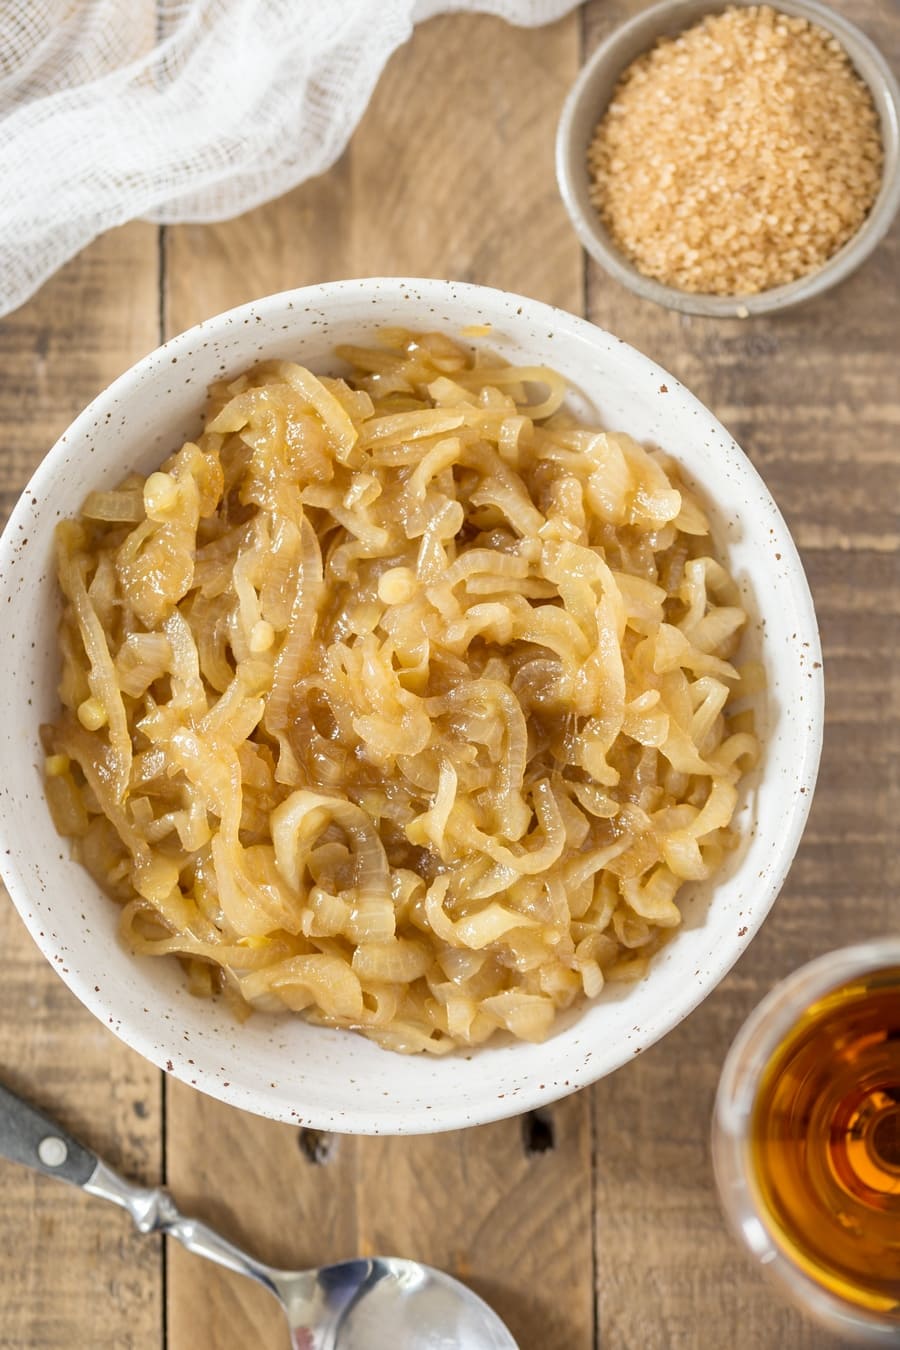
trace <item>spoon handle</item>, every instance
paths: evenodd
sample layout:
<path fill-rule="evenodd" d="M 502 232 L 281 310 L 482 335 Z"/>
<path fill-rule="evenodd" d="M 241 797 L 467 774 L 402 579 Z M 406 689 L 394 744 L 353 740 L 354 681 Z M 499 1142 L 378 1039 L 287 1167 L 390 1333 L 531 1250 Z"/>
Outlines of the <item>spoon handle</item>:
<path fill-rule="evenodd" d="M 59 1177 L 73 1184 L 82 1186 L 89 1180 L 99 1161 L 96 1156 L 49 1118 L 0 1084 L 0 1154 L 12 1161 L 23 1164 L 47 1175 Z"/>
<path fill-rule="evenodd" d="M 0 1083 L 0 1155 L 47 1175 L 57 1177 L 80 1187 L 88 1193 L 127 1209 L 140 1233 L 162 1232 L 176 1238 L 190 1251 L 255 1280 L 278 1296 L 277 1273 L 244 1252 L 204 1223 L 181 1214 L 171 1197 L 163 1188 L 143 1188 L 123 1178 L 101 1159 L 53 1121 Z"/>
<path fill-rule="evenodd" d="M 229 1241 L 205 1223 L 183 1214 L 165 1189 L 139 1187 L 123 1178 L 99 1159 L 95 1171 L 82 1188 L 88 1193 L 107 1200 L 127 1209 L 140 1233 L 161 1233 L 176 1239 L 189 1251 L 263 1284 L 278 1298 L 277 1273 Z"/>

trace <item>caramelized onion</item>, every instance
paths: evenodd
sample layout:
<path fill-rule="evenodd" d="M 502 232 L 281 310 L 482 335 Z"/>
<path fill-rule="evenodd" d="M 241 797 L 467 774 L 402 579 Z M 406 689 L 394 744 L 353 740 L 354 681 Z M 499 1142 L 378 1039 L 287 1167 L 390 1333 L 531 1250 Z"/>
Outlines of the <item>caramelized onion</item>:
<path fill-rule="evenodd" d="M 178 955 L 198 997 L 222 990 L 240 1015 L 257 1006 L 363 1032 L 391 1050 L 437 1054 L 482 1043 L 498 1032 L 540 1040 L 577 997 L 597 998 L 608 981 L 638 977 L 666 934 L 679 925 L 681 886 L 711 876 L 730 846 L 740 776 L 759 754 L 747 712 L 731 715 L 741 676 L 732 661 L 746 617 L 736 584 L 711 551 L 706 517 L 669 460 L 622 435 L 574 425 L 564 408 L 566 384 L 554 371 L 474 358 L 446 337 L 391 331 L 376 349 L 343 348 L 354 368 L 347 381 L 318 376 L 291 362 L 271 362 L 213 389 L 207 428 L 150 476 L 89 493 L 79 520 L 58 527 L 63 713 L 45 733 L 48 804 L 75 854 L 122 905 L 122 935 L 139 955 Z"/>

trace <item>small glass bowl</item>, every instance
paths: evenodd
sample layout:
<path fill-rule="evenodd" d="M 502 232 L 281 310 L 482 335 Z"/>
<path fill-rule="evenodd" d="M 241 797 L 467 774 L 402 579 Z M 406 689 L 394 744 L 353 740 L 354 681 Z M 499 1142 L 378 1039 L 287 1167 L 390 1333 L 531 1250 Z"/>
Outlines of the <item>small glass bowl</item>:
<path fill-rule="evenodd" d="M 819 269 L 788 284 L 748 296 L 722 296 L 682 291 L 643 275 L 614 245 L 589 197 L 588 149 L 596 127 L 624 70 L 661 37 L 677 35 L 703 18 L 726 8 L 725 0 L 663 0 L 614 30 L 599 46 L 581 72 L 564 105 L 556 140 L 556 172 L 561 195 L 582 245 L 608 273 L 639 296 L 678 311 L 712 317 L 746 317 L 786 309 L 816 296 L 842 281 L 868 257 L 887 232 L 900 204 L 900 89 L 883 55 L 858 28 L 817 0 L 772 0 L 774 9 L 807 20 L 833 33 L 870 90 L 881 124 L 884 158 L 881 189 L 866 219 L 856 234 Z M 759 0 L 727 0 L 728 5 L 748 6 Z"/>
<path fill-rule="evenodd" d="M 781 1043 L 806 1010 L 831 990 L 873 971 L 900 966 L 900 939 L 883 939 L 829 953 L 800 968 L 773 989 L 754 1010 L 738 1034 L 726 1057 L 717 1091 L 712 1128 L 712 1148 L 715 1176 L 724 1214 L 735 1235 L 796 1305 L 828 1330 L 858 1342 L 897 1347 L 900 1342 L 900 1322 L 868 1311 L 827 1291 L 793 1261 L 778 1242 L 767 1214 L 759 1205 L 753 1184 L 750 1136 L 754 1107 L 761 1076 Z"/>

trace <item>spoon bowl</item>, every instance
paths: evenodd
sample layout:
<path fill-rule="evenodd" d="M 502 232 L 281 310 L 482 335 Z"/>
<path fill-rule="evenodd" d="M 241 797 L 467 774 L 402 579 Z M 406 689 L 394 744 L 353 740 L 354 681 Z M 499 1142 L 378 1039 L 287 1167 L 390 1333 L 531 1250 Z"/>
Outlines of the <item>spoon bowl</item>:
<path fill-rule="evenodd" d="M 516 1350 L 516 1344 L 506 1327 L 486 1303 L 463 1284 L 444 1272 L 412 1260 L 377 1257 L 347 1261 L 308 1272 L 276 1272 L 274 1293 L 282 1302 L 291 1329 L 293 1350 L 373 1350 L 377 1347 L 402 1347 L 406 1350 L 449 1350 L 449 1346 L 477 1350 Z"/>

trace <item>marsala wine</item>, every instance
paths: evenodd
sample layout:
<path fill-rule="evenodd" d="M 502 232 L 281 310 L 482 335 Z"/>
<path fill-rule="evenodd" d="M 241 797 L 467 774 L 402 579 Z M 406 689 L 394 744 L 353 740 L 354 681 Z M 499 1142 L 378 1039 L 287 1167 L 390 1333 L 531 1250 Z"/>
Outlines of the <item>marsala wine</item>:
<path fill-rule="evenodd" d="M 752 1175 L 759 1201 L 784 1252 L 822 1287 L 860 1308 L 900 1319 L 900 967 L 868 973 L 834 989 L 809 1007 L 776 1050 L 760 1079 L 751 1124 Z"/>

